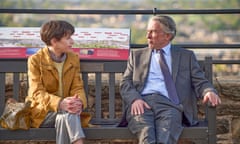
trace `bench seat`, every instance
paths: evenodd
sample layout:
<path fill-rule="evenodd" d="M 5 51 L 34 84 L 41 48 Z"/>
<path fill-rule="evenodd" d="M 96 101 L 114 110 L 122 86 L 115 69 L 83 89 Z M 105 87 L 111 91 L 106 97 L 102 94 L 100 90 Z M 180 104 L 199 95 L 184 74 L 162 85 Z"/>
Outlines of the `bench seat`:
<path fill-rule="evenodd" d="M 83 128 L 87 139 L 92 140 L 96 140 L 100 139 L 104 140 L 117 139 L 137 139 L 126 127 L 116 127 L 117 123 L 121 117 L 119 114 L 116 114 L 116 107 L 120 107 L 121 111 L 123 111 L 123 106 L 116 102 L 117 96 L 116 92 L 118 91 L 119 80 L 116 78 L 116 74 L 122 74 L 125 70 L 128 61 L 111 61 L 103 60 L 99 61 L 89 60 L 81 60 L 81 73 L 83 80 L 88 102 L 90 101 L 90 95 L 94 95 L 94 113 L 92 121 L 95 125 L 88 128 Z M 216 108 L 206 105 L 204 110 L 204 116 L 200 122 L 197 126 L 189 127 L 185 127 L 182 134 L 181 133 L 180 139 L 187 139 L 193 141 L 197 143 L 212 144 L 216 144 Z M 2 114 L 4 107 L 6 99 L 6 78 L 8 73 L 12 73 L 13 77 L 13 91 L 13 98 L 20 100 L 19 95 L 21 88 L 21 74 L 27 72 L 27 59 L 0 59 L 0 115 Z M 55 128 L 32 128 L 28 130 L 19 130 L 13 131 L 1 128 L 0 129 L 0 140 L 35 140 L 39 141 L 44 140 L 55 141 Z M 199 63 L 205 73 L 205 75 L 212 83 L 212 59 L 208 57 L 204 60 L 199 60 Z M 105 101 L 103 101 L 103 94 L 107 93 L 102 91 L 102 87 L 106 85 L 106 80 L 101 74 L 108 74 L 107 83 L 107 89 L 108 93 L 107 100 L 107 106 Z M 89 91 L 90 88 L 89 83 L 93 84 L 94 90 L 93 94 Z M 107 118 L 103 116 L 103 111 L 107 111 Z M 89 77 L 89 75 L 94 75 L 94 80 Z"/>
<path fill-rule="evenodd" d="M 15 130 L 13 131 L 0 128 L 0 140 L 47 140 L 52 141 L 50 140 L 55 140 L 55 129 L 53 128 L 32 128 L 28 130 Z M 84 128 L 84 131 L 87 139 L 136 139 L 136 137 L 129 131 L 127 127 L 118 127 L 111 125 L 96 125 L 98 126 L 88 128 Z M 181 138 L 193 139 L 204 139 L 206 138 L 208 134 L 208 130 L 207 123 L 202 121 L 203 122 L 200 122 L 199 126 L 191 127 L 185 127 L 183 132 L 181 136 Z M 191 135 L 188 134 L 191 133 Z"/>

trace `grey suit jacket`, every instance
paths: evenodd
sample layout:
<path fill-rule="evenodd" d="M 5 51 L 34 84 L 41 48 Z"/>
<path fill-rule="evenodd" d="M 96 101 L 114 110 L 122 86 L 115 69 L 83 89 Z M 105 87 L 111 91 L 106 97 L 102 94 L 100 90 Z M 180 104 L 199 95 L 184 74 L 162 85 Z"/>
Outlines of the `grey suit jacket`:
<path fill-rule="evenodd" d="M 200 98 L 205 95 L 208 91 L 212 91 L 216 92 L 212 85 L 204 76 L 204 74 L 199 65 L 195 55 L 192 51 L 182 48 L 174 46 L 171 46 L 172 62 L 172 76 L 175 83 L 180 102 L 183 105 L 184 121 L 183 123 L 190 126 L 197 124 L 197 106 L 196 101 L 198 97 Z M 131 49 L 127 67 L 123 76 L 123 78 L 120 84 L 120 92 L 125 105 L 126 109 L 130 107 L 132 103 L 135 99 L 141 99 L 141 92 L 143 89 L 147 78 L 150 65 L 151 56 L 152 50 L 149 48 L 143 48 L 139 49 Z"/>

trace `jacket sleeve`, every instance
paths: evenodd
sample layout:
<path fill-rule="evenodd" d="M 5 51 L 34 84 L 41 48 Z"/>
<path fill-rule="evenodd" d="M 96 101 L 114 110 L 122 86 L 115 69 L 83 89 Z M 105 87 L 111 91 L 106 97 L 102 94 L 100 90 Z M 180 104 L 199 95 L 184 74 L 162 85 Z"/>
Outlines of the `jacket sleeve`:
<path fill-rule="evenodd" d="M 212 84 L 208 81 L 204 75 L 204 73 L 200 67 L 196 58 L 195 54 L 193 53 L 191 53 L 191 71 L 192 83 L 194 87 L 197 94 L 201 97 L 203 97 L 207 92 L 211 91 L 217 93 L 217 92 L 214 88 Z"/>
<path fill-rule="evenodd" d="M 137 99 L 141 99 L 141 96 L 139 92 L 137 91 L 136 84 L 133 79 L 134 71 L 134 62 L 133 53 L 131 50 L 130 55 L 128 61 L 126 70 L 125 71 L 122 79 L 120 83 L 120 93 L 122 97 L 122 98 L 127 105 L 131 105 L 133 101 Z"/>
<path fill-rule="evenodd" d="M 70 89 L 70 95 L 72 96 L 76 94 L 78 94 L 79 97 L 83 104 L 83 108 L 86 108 L 87 106 L 87 101 L 85 93 L 83 81 L 81 76 L 80 75 L 80 64 L 78 56 L 74 57 L 77 59 L 75 59 L 76 65 L 73 67 L 75 67 L 74 76 Z"/>

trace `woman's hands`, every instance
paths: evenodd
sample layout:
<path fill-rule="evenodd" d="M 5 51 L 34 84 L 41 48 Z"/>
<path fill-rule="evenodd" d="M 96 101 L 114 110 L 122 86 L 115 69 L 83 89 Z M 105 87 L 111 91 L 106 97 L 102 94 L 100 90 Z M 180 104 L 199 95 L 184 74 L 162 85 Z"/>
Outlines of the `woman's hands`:
<path fill-rule="evenodd" d="M 79 114 L 79 116 L 82 111 L 83 105 L 81 100 L 79 99 L 77 94 L 76 94 L 73 96 L 64 98 L 62 101 L 60 101 L 59 107 L 60 109 L 68 112 L 74 114 Z"/>

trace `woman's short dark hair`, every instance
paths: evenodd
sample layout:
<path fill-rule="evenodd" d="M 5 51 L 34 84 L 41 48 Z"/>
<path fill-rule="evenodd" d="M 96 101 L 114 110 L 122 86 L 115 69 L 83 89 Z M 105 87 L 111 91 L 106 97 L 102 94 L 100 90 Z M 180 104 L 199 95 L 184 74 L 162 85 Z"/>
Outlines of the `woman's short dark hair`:
<path fill-rule="evenodd" d="M 55 39 L 59 40 L 63 37 L 67 35 L 72 35 L 75 31 L 73 25 L 72 25 L 69 23 L 65 21 L 61 20 L 52 20 L 50 21 L 49 21 L 43 24 L 40 31 L 41 40 L 47 45 L 51 45 L 51 39 L 53 38 L 57 38 Z"/>

